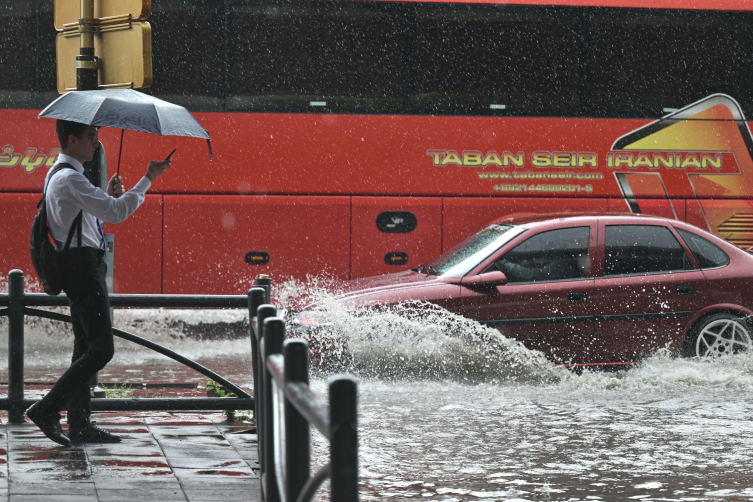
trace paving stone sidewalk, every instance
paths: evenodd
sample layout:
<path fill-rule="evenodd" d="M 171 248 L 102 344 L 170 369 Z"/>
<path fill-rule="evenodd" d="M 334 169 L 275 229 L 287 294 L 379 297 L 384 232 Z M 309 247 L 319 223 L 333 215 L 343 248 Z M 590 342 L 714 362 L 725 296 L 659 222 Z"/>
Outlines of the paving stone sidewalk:
<path fill-rule="evenodd" d="M 194 502 L 207 501 L 260 501 L 260 482 L 257 475 L 257 435 L 248 433 L 249 426 L 224 423 L 219 415 L 177 415 L 153 413 L 148 415 L 119 416 L 112 414 L 100 414 L 93 417 L 98 425 L 123 437 L 123 442 L 116 444 L 96 444 L 62 447 L 50 441 L 30 422 L 18 425 L 3 423 L 0 427 L 0 501 L 46 502 L 187 501 Z"/>

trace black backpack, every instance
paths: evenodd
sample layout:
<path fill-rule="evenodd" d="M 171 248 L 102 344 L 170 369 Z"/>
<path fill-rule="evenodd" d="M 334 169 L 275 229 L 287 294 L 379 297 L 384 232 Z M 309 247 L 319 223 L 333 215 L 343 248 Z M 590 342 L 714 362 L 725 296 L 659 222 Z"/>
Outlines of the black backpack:
<path fill-rule="evenodd" d="M 62 274 L 60 260 L 60 254 L 56 249 L 49 232 L 46 203 L 46 185 L 42 197 L 38 205 L 38 211 L 33 220 L 30 239 L 31 261 L 43 287 L 45 292 L 50 295 L 58 295 L 62 290 Z M 82 218 L 83 211 L 80 211 L 72 223 L 63 252 L 69 249 L 75 230 L 78 229 L 79 246 L 81 246 Z M 69 164 L 58 164 L 50 175 L 48 183 L 57 172 L 65 168 L 75 169 Z"/>

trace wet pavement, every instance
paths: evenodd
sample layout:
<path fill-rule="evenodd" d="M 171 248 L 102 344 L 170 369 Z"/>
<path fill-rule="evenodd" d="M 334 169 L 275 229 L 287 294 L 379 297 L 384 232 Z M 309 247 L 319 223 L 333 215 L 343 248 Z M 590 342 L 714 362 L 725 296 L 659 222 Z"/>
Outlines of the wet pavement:
<path fill-rule="evenodd" d="M 3 416 L 0 428 L 0 501 L 103 502 L 132 501 L 207 501 L 260 501 L 260 483 L 258 476 L 257 435 L 249 433 L 250 425 L 226 422 L 221 414 L 197 415 L 158 413 L 124 415 L 103 413 L 92 416 L 97 425 L 122 436 L 123 442 L 116 444 L 93 444 L 62 447 L 48 440 L 33 423 L 11 424 Z"/>

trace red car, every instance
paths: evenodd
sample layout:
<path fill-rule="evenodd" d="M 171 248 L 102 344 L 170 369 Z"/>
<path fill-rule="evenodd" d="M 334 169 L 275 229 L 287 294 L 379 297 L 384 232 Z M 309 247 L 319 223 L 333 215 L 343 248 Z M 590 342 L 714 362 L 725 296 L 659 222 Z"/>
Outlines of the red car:
<path fill-rule="evenodd" d="M 439 305 L 450 311 L 486 324 L 561 364 L 629 364 L 664 347 L 684 356 L 721 356 L 751 349 L 753 334 L 753 256 L 703 230 L 675 220 L 633 215 L 514 215 L 497 220 L 424 267 L 415 270 L 351 281 L 341 300 L 354 305 L 392 304 L 417 299 Z M 310 312 L 301 312 L 294 321 L 304 326 L 317 318 Z"/>

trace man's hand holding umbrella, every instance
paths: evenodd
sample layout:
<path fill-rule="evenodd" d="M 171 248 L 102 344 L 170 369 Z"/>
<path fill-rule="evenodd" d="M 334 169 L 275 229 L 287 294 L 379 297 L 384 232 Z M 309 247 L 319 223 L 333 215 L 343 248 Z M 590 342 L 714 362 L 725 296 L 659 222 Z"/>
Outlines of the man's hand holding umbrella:
<path fill-rule="evenodd" d="M 106 192 L 108 196 L 118 198 L 124 194 L 125 192 L 124 186 L 121 179 L 118 174 L 114 174 L 110 179 L 108 183 Z"/>

